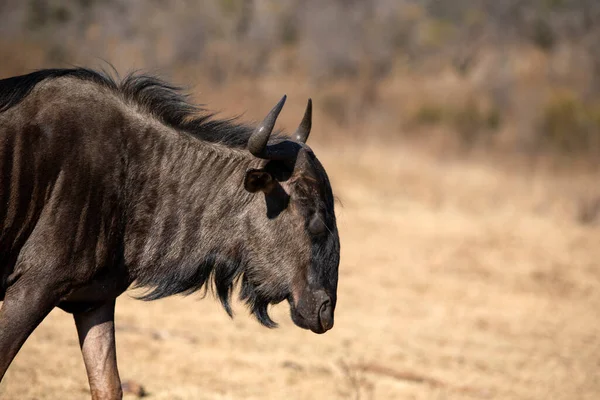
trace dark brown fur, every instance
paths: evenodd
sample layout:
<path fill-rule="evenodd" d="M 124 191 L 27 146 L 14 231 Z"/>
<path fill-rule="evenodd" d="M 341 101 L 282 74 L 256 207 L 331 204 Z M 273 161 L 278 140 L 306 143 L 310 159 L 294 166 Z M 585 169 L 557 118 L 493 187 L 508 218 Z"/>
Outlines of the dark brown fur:
<path fill-rule="evenodd" d="M 188 103 L 178 89 L 148 76 L 129 76 L 119 83 L 103 74 L 83 69 L 45 70 L 21 77 L 0 80 L 0 282 L 0 299 L 5 299 L 0 314 L 0 353 L 0 379 L 26 337 L 55 305 L 80 317 L 103 309 L 102 322 L 110 312 L 109 304 L 132 284 L 149 289 L 142 298 L 152 300 L 179 293 L 188 294 L 211 285 L 230 315 L 229 301 L 233 287 L 240 281 L 241 295 L 261 323 L 274 327 L 266 306 L 288 299 L 294 322 L 319 333 L 332 326 L 336 297 L 339 246 L 331 188 L 325 171 L 308 146 L 278 136 L 270 140 L 294 152 L 294 160 L 270 161 L 256 158 L 245 149 L 254 128 L 233 122 L 216 119 Z M 323 323 L 321 302 L 329 302 L 330 321 Z M 23 323 L 9 325 L 19 315 Z"/>

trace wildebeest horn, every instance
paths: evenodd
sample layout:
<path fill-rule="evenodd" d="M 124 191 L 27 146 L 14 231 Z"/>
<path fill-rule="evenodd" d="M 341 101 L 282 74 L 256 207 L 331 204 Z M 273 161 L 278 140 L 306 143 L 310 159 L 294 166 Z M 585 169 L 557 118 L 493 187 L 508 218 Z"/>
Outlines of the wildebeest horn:
<path fill-rule="evenodd" d="M 248 149 L 254 156 L 265 159 L 280 158 L 273 154 L 269 154 L 267 146 L 267 143 L 274 127 L 277 117 L 282 109 L 287 97 L 285 94 L 282 98 L 269 113 L 261 123 L 255 129 L 248 141 Z"/>
<path fill-rule="evenodd" d="M 306 143 L 309 136 L 311 130 L 312 120 L 312 100 L 309 98 L 305 113 L 303 118 L 299 126 L 294 135 L 294 139 L 299 142 Z"/>

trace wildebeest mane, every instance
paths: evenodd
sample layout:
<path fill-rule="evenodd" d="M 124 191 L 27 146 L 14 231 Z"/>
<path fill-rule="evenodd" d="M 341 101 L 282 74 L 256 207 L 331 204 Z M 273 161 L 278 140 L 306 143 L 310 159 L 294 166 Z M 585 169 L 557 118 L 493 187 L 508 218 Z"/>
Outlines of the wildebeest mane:
<path fill-rule="evenodd" d="M 72 68 L 70 69 L 43 69 L 28 74 L 0 80 L 0 112 L 4 112 L 17 105 L 30 94 L 36 85 L 43 81 L 63 77 L 71 77 L 85 81 L 89 81 L 109 89 L 122 96 L 125 101 L 138 107 L 163 123 L 177 130 L 189 133 L 205 141 L 224 144 L 230 147 L 242 148 L 246 146 L 249 138 L 253 131 L 252 127 L 237 122 L 233 119 L 216 119 L 213 114 L 189 101 L 189 95 L 180 87 L 172 85 L 154 76 L 134 73 L 129 74 L 121 80 L 113 78 L 109 73 L 97 71 L 85 68 Z"/>
<path fill-rule="evenodd" d="M 111 87 L 117 90 L 117 86 L 114 80 L 110 78 L 108 74 L 104 74 L 84 68 L 78 68 L 74 69 L 48 69 L 40 70 L 24 75 L 7 78 L 0 80 L 0 112 L 3 112 L 19 104 L 24 98 L 28 96 L 35 86 L 39 83 L 45 80 L 59 78 L 65 76 L 69 76 L 88 81 L 92 81 L 102 85 Z"/>
<path fill-rule="evenodd" d="M 159 276 L 154 275 L 137 277 L 136 287 L 143 287 L 150 288 L 150 291 L 138 297 L 140 299 L 150 301 L 159 299 L 177 294 L 189 295 L 203 289 L 206 294 L 210 286 L 229 315 L 234 316 L 230 303 L 233 290 L 236 284 L 241 283 L 240 300 L 244 301 L 261 324 L 271 328 L 278 326 L 270 317 L 268 313 L 268 307 L 271 302 L 259 294 L 256 289 L 243 274 L 244 269 L 244 261 L 237 257 L 222 257 L 217 250 L 209 253 L 198 266 L 190 268 L 172 268 Z"/>

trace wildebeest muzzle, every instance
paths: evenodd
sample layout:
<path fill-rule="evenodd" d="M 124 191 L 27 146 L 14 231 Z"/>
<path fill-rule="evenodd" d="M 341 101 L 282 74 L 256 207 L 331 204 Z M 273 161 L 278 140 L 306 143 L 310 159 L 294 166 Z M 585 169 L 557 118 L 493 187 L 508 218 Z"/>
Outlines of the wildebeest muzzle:
<path fill-rule="evenodd" d="M 292 319 L 296 325 L 302 328 L 311 330 L 312 332 L 320 334 L 324 333 L 332 328 L 334 324 L 334 300 L 322 289 L 311 289 L 307 288 L 302 293 L 296 303 L 290 299 L 291 313 Z"/>

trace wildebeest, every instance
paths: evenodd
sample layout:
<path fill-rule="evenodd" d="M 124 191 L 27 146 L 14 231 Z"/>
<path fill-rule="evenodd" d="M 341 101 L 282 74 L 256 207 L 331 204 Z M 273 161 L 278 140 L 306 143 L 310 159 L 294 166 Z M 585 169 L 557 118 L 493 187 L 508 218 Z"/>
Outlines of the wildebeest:
<path fill-rule="evenodd" d="M 141 298 L 151 300 L 212 287 L 229 315 L 232 290 L 239 283 L 240 297 L 264 326 L 274 326 L 266 307 L 288 299 L 294 324 L 320 334 L 332 328 L 336 297 L 340 246 L 334 211 L 334 198 L 326 172 L 306 142 L 311 129 L 312 106 L 310 100 L 300 126 L 291 137 L 271 132 L 285 101 L 285 96 L 255 128 L 232 120 L 223 120 L 191 104 L 181 90 L 155 77 L 133 74 L 119 80 L 93 70 L 78 68 L 42 70 L 0 81 L 0 301 L 0 380 L 28 336 L 54 307 L 73 313 L 93 398 L 120 398 L 121 387 L 116 364 L 114 333 L 114 300 L 130 286 L 147 288 Z"/>

